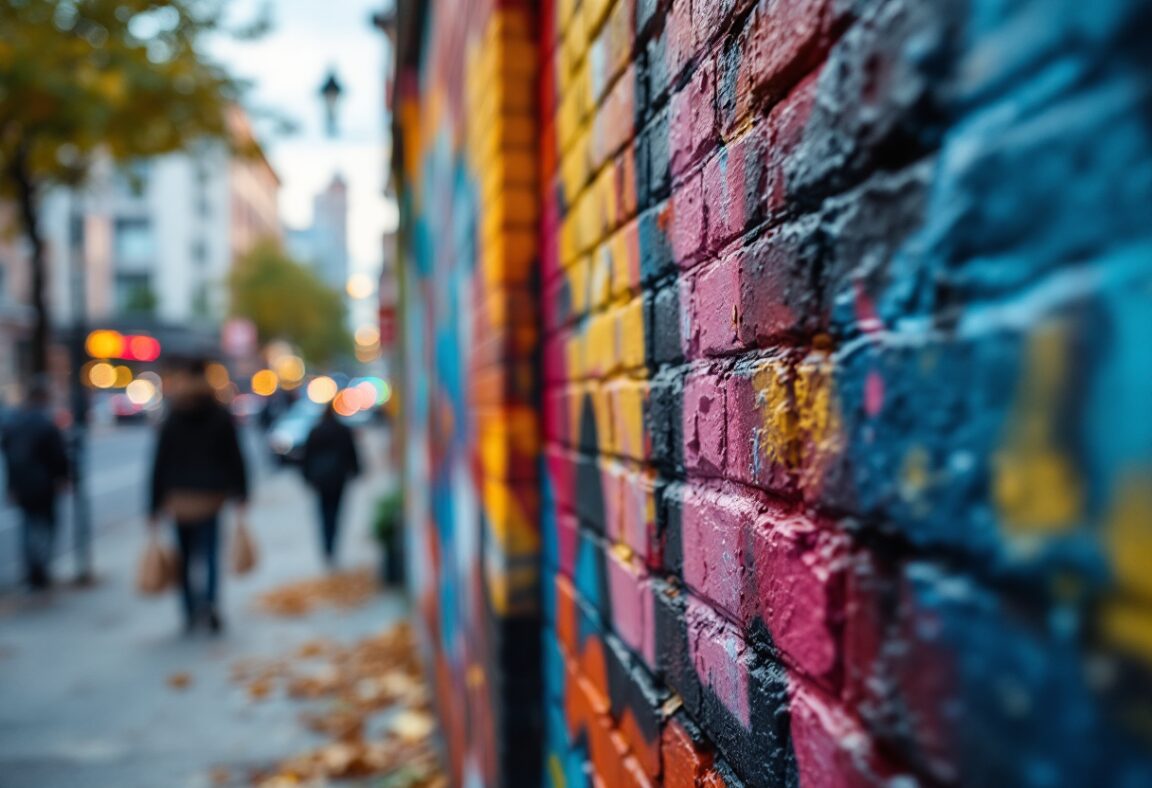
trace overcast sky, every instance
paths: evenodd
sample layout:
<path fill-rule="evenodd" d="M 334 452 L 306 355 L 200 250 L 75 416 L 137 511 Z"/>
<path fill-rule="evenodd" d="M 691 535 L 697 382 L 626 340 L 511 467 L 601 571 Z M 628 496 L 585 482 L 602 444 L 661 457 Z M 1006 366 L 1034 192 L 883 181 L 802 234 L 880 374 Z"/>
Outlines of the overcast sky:
<path fill-rule="evenodd" d="M 264 4 L 272 9 L 273 31 L 254 41 L 216 40 L 212 49 L 237 77 L 254 82 L 247 101 L 250 108 L 272 110 L 290 118 L 299 127 L 293 135 L 271 135 L 264 126 L 261 140 L 282 181 L 281 218 L 288 227 L 306 227 L 311 221 L 312 199 L 339 170 L 349 184 L 349 241 L 352 271 L 378 270 L 381 254 L 381 233 L 395 225 L 396 209 L 383 198 L 385 163 L 383 86 L 386 43 L 382 34 L 370 24 L 371 14 L 390 0 L 232 0 L 229 12 L 235 22 L 253 18 Z M 325 136 L 323 106 L 318 90 L 330 68 L 334 68 L 344 91 L 338 113 L 339 134 L 334 140 Z"/>

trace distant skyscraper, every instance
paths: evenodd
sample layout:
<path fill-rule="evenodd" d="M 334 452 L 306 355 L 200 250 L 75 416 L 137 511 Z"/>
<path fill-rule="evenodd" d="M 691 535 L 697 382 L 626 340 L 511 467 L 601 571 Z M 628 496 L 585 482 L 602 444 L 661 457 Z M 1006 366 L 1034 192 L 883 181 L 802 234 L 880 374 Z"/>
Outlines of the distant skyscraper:
<path fill-rule="evenodd" d="M 312 225 L 307 228 L 287 231 L 288 243 L 293 254 L 313 267 L 319 277 L 332 288 L 343 293 L 348 276 L 347 219 L 347 186 L 342 176 L 336 173 L 326 188 L 314 197 Z"/>

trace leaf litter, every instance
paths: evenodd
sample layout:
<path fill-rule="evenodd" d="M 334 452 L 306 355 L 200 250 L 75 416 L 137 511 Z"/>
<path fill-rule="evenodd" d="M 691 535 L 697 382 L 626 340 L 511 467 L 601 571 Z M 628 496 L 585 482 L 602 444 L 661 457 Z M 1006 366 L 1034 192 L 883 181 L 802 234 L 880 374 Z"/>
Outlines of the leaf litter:
<path fill-rule="evenodd" d="M 333 780 L 387 777 L 386 785 L 398 788 L 446 788 L 448 781 L 440 767 L 435 737 L 437 727 L 410 625 L 405 621 L 388 630 L 347 645 L 323 639 L 310 640 L 285 657 L 260 660 L 244 660 L 233 665 L 232 680 L 244 687 L 252 703 L 281 691 L 295 700 L 325 702 L 316 710 L 304 711 L 299 717 L 306 727 L 328 740 L 322 745 L 279 762 L 274 768 L 254 774 L 252 782 L 261 788 L 283 788 L 287 786 L 322 786 Z"/>

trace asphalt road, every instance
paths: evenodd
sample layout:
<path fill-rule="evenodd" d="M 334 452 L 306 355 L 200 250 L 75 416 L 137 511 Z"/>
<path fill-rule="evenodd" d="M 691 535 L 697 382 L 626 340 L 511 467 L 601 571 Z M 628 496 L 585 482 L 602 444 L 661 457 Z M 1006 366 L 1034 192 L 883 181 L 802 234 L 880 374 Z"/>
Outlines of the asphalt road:
<path fill-rule="evenodd" d="M 88 475 L 87 487 L 90 496 L 94 535 L 95 561 L 99 572 L 99 536 L 118 524 L 134 521 L 143 514 L 146 506 L 146 488 L 147 468 L 152 454 L 154 434 L 152 426 L 142 425 L 97 426 L 90 434 L 87 469 Z M 20 513 L 10 504 L 4 501 L 0 503 L 0 589 L 10 589 L 20 582 Z M 56 543 L 58 560 L 56 572 L 64 580 L 74 575 L 72 517 L 72 497 L 69 492 L 60 511 L 60 529 Z M 266 455 L 261 446 L 261 437 L 256 430 L 245 430 L 246 455 L 253 473 L 262 474 L 267 463 Z M 6 479 L 6 470 L 0 457 L 0 479 Z"/>

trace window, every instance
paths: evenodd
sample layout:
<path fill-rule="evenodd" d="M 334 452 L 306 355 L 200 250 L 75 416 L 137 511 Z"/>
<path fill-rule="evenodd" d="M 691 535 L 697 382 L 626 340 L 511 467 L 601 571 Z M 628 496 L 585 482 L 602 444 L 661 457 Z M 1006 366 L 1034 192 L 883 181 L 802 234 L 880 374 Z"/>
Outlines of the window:
<path fill-rule="evenodd" d="M 155 312 L 157 299 L 152 287 L 150 275 L 141 273 L 121 273 L 116 275 L 115 282 L 116 305 L 122 314 L 149 315 Z"/>
<path fill-rule="evenodd" d="M 202 238 L 198 238 L 192 242 L 191 249 L 191 256 L 194 263 L 200 266 L 204 266 L 208 258 L 207 246 L 205 242 Z"/>
<path fill-rule="evenodd" d="M 137 161 L 123 166 L 118 174 L 121 188 L 133 198 L 142 198 L 147 191 L 151 167 L 149 162 Z"/>
<path fill-rule="evenodd" d="M 199 283 L 195 289 L 191 301 L 191 311 L 194 317 L 204 320 L 211 319 L 213 312 L 208 287 L 205 283 Z"/>
<path fill-rule="evenodd" d="M 151 222 L 146 219 L 117 219 L 115 226 L 115 247 L 116 263 L 118 267 L 137 267 L 148 266 L 153 263 L 155 254 L 155 240 Z"/>

